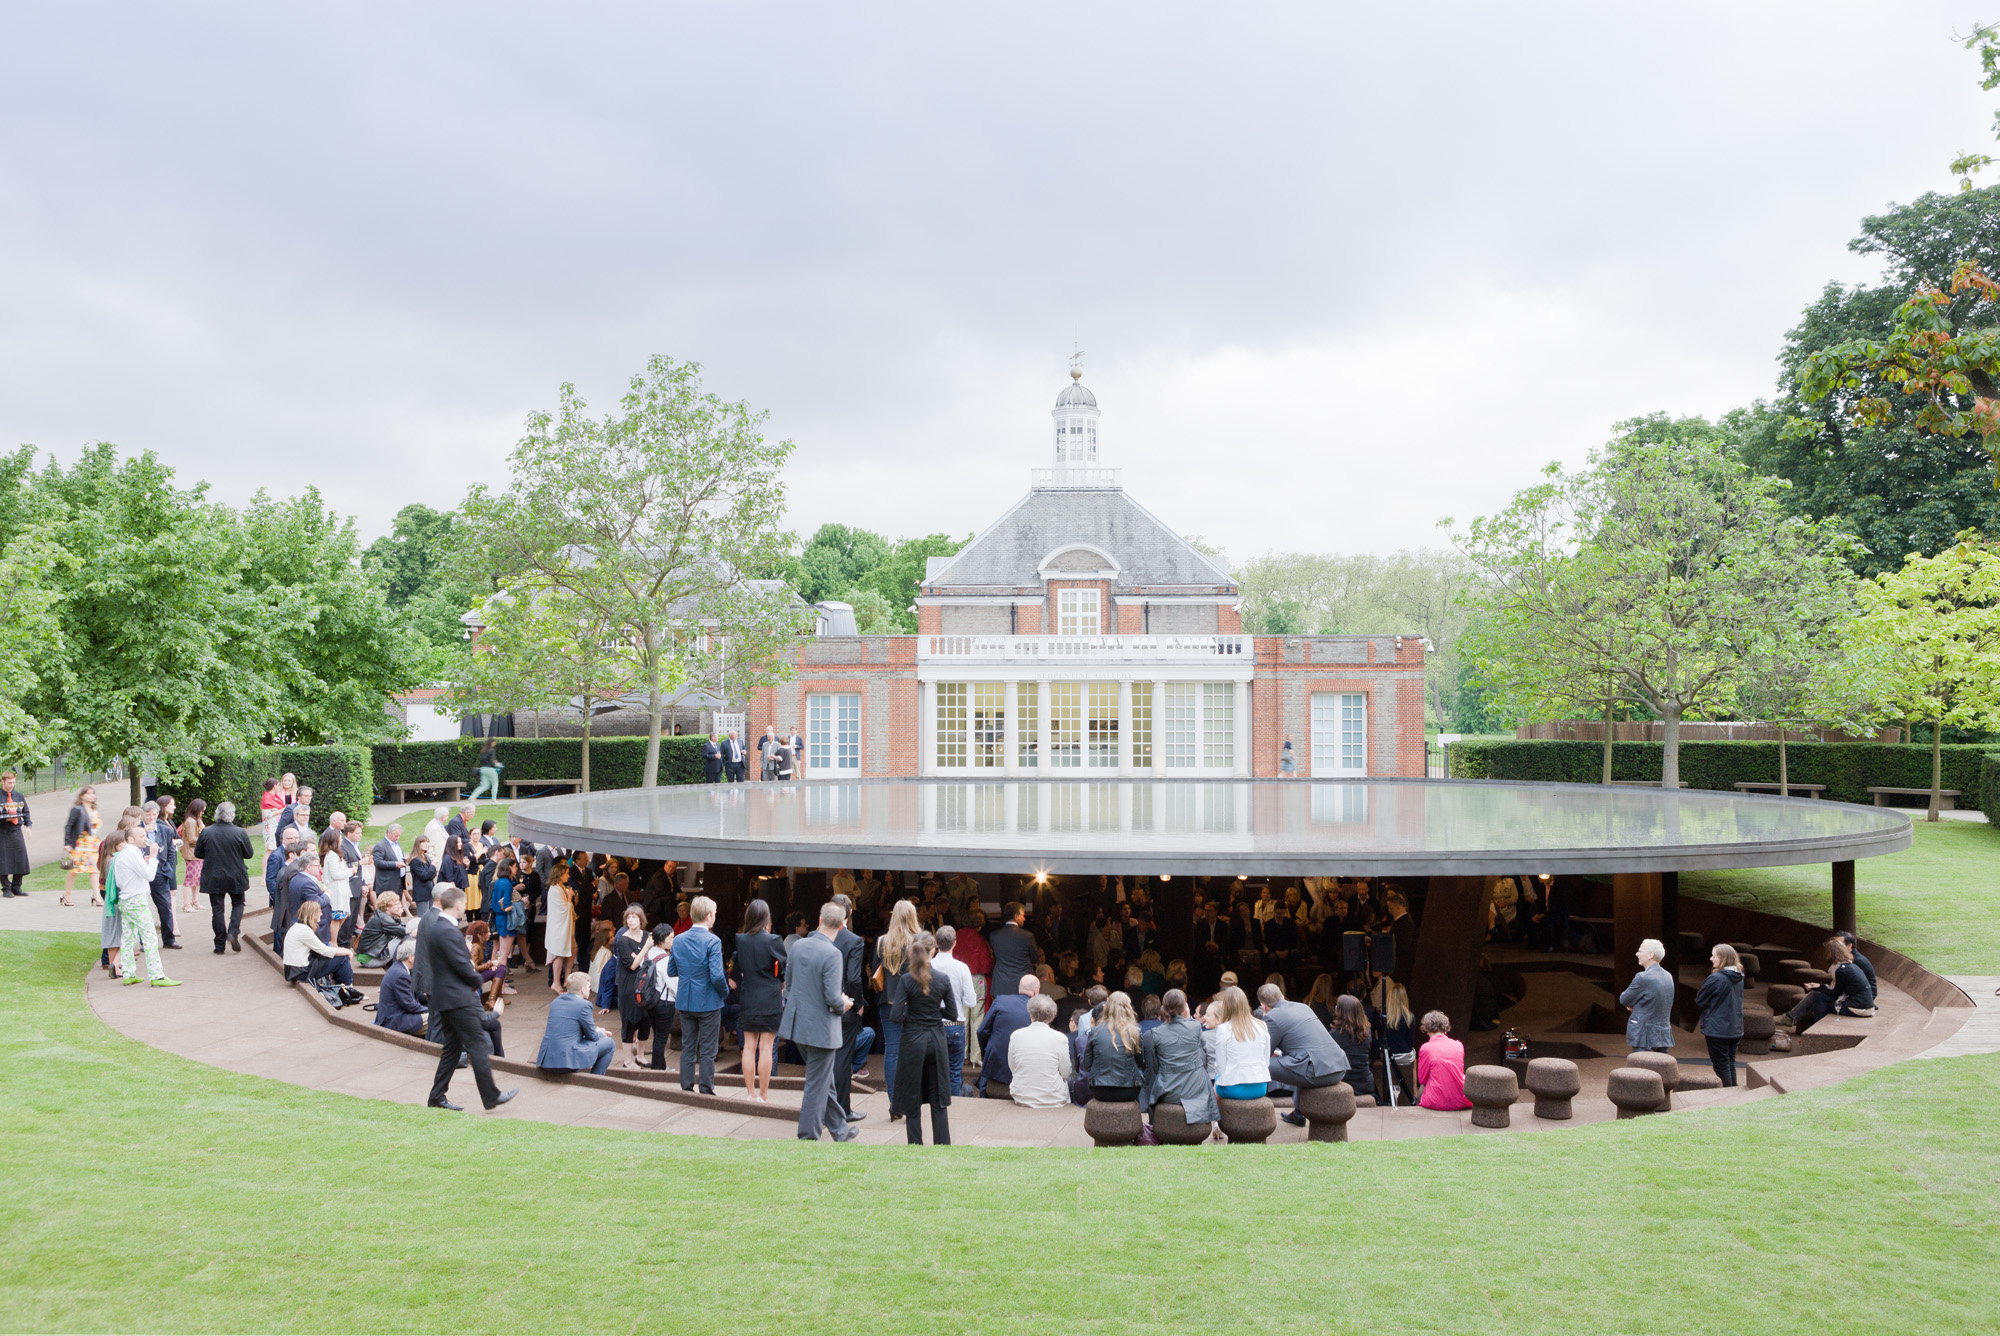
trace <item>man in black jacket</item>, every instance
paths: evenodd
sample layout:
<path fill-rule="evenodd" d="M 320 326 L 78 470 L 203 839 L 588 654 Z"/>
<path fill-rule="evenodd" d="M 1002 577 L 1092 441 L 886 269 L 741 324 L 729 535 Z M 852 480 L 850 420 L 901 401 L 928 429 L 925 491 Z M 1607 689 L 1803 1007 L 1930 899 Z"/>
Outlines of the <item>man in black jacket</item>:
<path fill-rule="evenodd" d="M 1020 902 L 1008 902 L 1004 907 L 1002 925 L 989 935 L 989 944 L 993 957 L 990 996 L 1007 996 L 1024 975 L 1034 975 L 1040 954 L 1034 938 L 1023 925 L 1026 910 Z"/>
<path fill-rule="evenodd" d="M 853 904 L 848 896 L 836 894 L 832 899 L 843 911 L 842 923 L 832 942 L 843 958 L 843 994 L 855 1002 L 841 1017 L 843 1047 L 835 1065 L 835 1089 L 838 1100 L 849 1122 L 857 1121 L 866 1115 L 852 1109 L 852 1088 L 854 1047 L 863 1028 L 866 940 L 849 929 Z"/>
<path fill-rule="evenodd" d="M 240 952 L 240 926 L 248 884 L 247 861 L 254 856 L 249 835 L 235 823 L 236 810 L 234 804 L 225 800 L 216 807 L 216 823 L 203 829 L 190 856 L 201 863 L 199 890 L 210 899 L 215 954 L 224 954 L 226 946 Z M 231 905 L 225 922 L 224 900 Z M 282 938 L 276 948 L 282 953 Z"/>
<path fill-rule="evenodd" d="M 702 748 L 705 782 L 713 784 L 723 781 L 724 752 L 716 733 L 711 732 Z"/>
<path fill-rule="evenodd" d="M 459 924 L 465 893 L 455 885 L 439 892 L 434 901 L 439 913 L 425 920 L 419 930 L 418 950 L 431 1010 L 443 1023 L 442 1051 L 428 1102 L 431 1107 L 459 1110 L 448 1098 L 449 1087 L 462 1051 L 468 1054 L 483 1104 L 489 1111 L 514 1098 L 519 1089 L 500 1091 L 494 1081 L 489 1063 L 490 1045 L 482 1021 L 481 980 L 472 962 Z"/>
<path fill-rule="evenodd" d="M 175 801 L 171 796 L 161 795 L 156 804 L 146 804 L 156 810 L 157 819 L 150 832 L 154 847 L 158 851 L 155 876 L 150 888 L 150 894 L 159 919 L 162 949 L 182 949 L 177 938 L 174 917 L 174 888 L 177 881 L 177 856 L 178 834 L 173 821 Z"/>

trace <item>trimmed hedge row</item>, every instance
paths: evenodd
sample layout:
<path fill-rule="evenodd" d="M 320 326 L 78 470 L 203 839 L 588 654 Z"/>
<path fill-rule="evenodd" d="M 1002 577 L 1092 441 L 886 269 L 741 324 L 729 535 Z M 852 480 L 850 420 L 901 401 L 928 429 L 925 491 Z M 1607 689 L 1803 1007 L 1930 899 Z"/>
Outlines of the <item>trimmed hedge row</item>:
<path fill-rule="evenodd" d="M 483 740 L 470 737 L 443 741 L 377 744 L 371 749 L 373 782 L 380 793 L 387 794 L 389 785 L 464 781 L 468 792 L 477 781 L 476 761 Z M 575 779 L 581 776 L 581 737 L 496 739 L 496 753 L 503 766 L 502 780 Z M 624 735 L 591 740 L 591 786 L 594 791 L 642 787 L 646 738 Z M 662 737 L 657 781 L 664 785 L 702 783 L 704 772 L 700 751 L 706 739 L 698 736 Z"/>
<path fill-rule="evenodd" d="M 289 772 L 295 775 L 300 785 L 314 789 L 313 807 L 317 817 L 337 810 L 364 821 L 369 813 L 375 787 L 370 749 L 362 746 L 314 746 L 310 747 L 266 747 L 247 752 L 212 756 L 192 785 L 162 787 L 182 795 L 182 810 L 195 795 L 207 799 L 211 813 L 222 800 L 236 803 L 238 825 L 255 826 L 259 823 L 263 782 Z"/>
<path fill-rule="evenodd" d="M 1872 802 L 1869 786 L 1929 788 L 1931 777 L 1931 748 L 1927 745 L 1788 743 L 1788 779 L 1794 783 L 1826 784 L 1827 799 L 1866 804 Z M 1603 743 L 1596 741 L 1534 740 L 1503 742 L 1461 742 L 1450 746 L 1450 773 L 1455 778 L 1601 783 Z M 1778 781 L 1778 744 L 1774 741 L 1689 741 L 1680 744 L 1680 778 L 1692 788 L 1731 791 L 1736 781 Z M 1942 750 L 1942 787 L 1960 790 L 1959 805 L 1994 812 L 2000 793 L 1990 793 L 1982 769 L 1993 744 L 1946 744 Z M 1662 776 L 1663 742 L 1618 742 L 1613 748 L 1613 778 L 1657 781 Z"/>
<path fill-rule="evenodd" d="M 1994 813 L 2000 813 L 2000 754 L 1987 754 L 1982 758 L 1980 772 L 1979 801 L 1980 809 L 1991 817 Z"/>

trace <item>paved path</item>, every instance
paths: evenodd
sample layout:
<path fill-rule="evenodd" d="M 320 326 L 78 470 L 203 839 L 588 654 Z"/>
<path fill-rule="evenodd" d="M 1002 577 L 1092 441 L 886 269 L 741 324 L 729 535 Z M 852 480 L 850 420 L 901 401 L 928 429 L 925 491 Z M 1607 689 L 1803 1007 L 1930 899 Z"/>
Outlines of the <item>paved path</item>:
<path fill-rule="evenodd" d="M 1925 1058 L 1951 1057 L 2000 1052 L 2000 998 L 1994 991 L 2000 987 L 2000 976 L 1945 976 L 1972 999 L 1975 1012 L 1955 1034 L 1928 1050 L 1915 1056 Z"/>

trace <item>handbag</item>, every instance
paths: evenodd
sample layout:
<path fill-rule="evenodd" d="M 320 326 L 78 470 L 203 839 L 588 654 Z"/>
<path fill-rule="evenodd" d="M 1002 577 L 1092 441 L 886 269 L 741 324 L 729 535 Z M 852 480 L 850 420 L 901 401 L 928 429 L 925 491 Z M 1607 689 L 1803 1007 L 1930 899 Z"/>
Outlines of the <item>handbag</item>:
<path fill-rule="evenodd" d="M 60 860 L 60 866 L 62 870 L 67 871 L 73 870 L 77 866 L 71 851 L 65 850 L 62 854 Z"/>
<path fill-rule="evenodd" d="M 1162 1144 L 1152 1122 L 1148 1120 L 1142 1124 L 1137 1144 L 1143 1146 L 1158 1146 Z"/>

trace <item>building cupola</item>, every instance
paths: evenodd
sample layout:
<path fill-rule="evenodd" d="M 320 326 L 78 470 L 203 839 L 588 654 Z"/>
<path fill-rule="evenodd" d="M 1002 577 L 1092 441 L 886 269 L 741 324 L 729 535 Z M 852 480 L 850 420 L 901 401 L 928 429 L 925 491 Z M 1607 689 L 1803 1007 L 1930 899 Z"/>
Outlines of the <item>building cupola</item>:
<path fill-rule="evenodd" d="M 1081 352 L 1072 356 L 1072 384 L 1060 391 L 1052 413 L 1055 430 L 1054 465 L 1059 468 L 1095 467 L 1098 461 L 1097 430 L 1099 411 L 1094 394 L 1081 383 Z"/>

